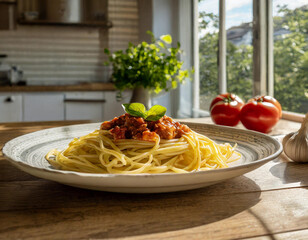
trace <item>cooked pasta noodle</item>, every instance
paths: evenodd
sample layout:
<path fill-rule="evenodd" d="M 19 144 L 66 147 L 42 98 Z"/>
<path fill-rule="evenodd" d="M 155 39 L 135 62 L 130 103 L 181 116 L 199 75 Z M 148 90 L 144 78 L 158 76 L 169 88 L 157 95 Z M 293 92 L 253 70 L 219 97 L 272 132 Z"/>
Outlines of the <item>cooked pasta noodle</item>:
<path fill-rule="evenodd" d="M 236 152 L 234 147 L 227 143 L 223 144 L 218 144 L 207 137 L 193 131 L 183 134 L 180 138 L 176 138 L 167 140 L 158 138 L 154 141 L 149 141 L 130 139 L 124 139 L 114 140 L 109 131 L 100 129 L 80 138 L 76 138 L 69 144 L 68 148 L 62 151 L 52 150 L 45 157 L 51 165 L 57 169 L 90 173 L 132 174 L 149 173 L 153 174 L 158 173 L 167 173 L 171 172 L 178 173 L 183 173 L 195 171 L 200 171 L 227 167 L 229 162 L 237 160 L 241 157 L 240 153 Z"/>

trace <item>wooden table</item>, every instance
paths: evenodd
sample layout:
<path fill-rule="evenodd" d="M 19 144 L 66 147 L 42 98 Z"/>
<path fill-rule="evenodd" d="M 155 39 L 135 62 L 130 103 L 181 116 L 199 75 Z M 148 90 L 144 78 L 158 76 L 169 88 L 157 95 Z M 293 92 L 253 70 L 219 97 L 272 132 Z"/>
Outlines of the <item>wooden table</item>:
<path fill-rule="evenodd" d="M 290 161 L 283 154 L 279 158 L 266 164 L 258 169 L 244 175 L 213 186 L 195 190 L 172 193 L 139 195 L 102 192 L 74 188 L 34 177 L 20 171 L 11 165 L 0 155 L 0 239 L 104 239 L 108 238 L 143 239 L 248 239 L 253 240 L 288 239 L 308 239 L 308 164 L 297 164 Z M 37 130 L 52 127 L 72 124 L 72 122 L 41 123 L 0 124 L 0 145 L 17 136 Z M 271 134 L 282 134 L 298 129 L 300 124 L 284 120 L 280 121 Z M 209 122 L 209 119 L 193 119 L 199 122 Z"/>

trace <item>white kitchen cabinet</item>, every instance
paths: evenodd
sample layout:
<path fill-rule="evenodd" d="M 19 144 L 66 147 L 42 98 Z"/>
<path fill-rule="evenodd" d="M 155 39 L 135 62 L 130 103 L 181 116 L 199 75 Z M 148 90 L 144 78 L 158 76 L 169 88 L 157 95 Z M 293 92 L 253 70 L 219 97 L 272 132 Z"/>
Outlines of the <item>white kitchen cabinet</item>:
<path fill-rule="evenodd" d="M 23 100 L 24 114 L 23 121 L 57 121 L 64 120 L 64 93 L 28 93 L 23 95 Z"/>
<path fill-rule="evenodd" d="M 18 122 L 22 121 L 23 112 L 22 107 L 22 95 L 20 94 L 1 94 L 0 97 L 0 122 Z"/>
<path fill-rule="evenodd" d="M 124 113 L 121 104 L 129 102 L 131 97 L 131 91 L 126 91 L 122 93 L 122 98 L 117 98 L 116 95 L 117 93 L 114 91 L 107 91 L 103 92 L 71 92 L 65 94 L 65 120 L 90 120 L 94 122 L 100 122 L 112 119 Z"/>
<path fill-rule="evenodd" d="M 103 120 L 104 111 L 105 103 L 105 99 L 104 92 L 70 92 L 65 94 L 65 100 L 64 98 L 65 106 L 65 120 L 90 120 L 94 122 L 99 122 Z"/>
<path fill-rule="evenodd" d="M 121 104 L 129 102 L 131 97 L 131 91 L 124 91 L 121 98 L 117 98 L 117 91 L 105 91 L 101 92 L 87 91 L 85 92 L 43 92 L 39 93 L 35 92 L 12 94 L 0 93 L 0 122 L 38 121 L 50 121 L 73 120 L 89 120 L 93 122 L 99 122 L 112 119 L 120 115 L 124 114 Z"/>
<path fill-rule="evenodd" d="M 109 92 L 105 92 L 105 96 L 106 102 L 104 110 L 104 120 L 110 120 L 125 113 L 121 105 L 121 104 L 125 103 L 129 103 L 131 98 L 132 92 L 130 91 L 124 91 L 121 98 L 116 98 L 117 94 L 115 91 L 111 91 Z"/>

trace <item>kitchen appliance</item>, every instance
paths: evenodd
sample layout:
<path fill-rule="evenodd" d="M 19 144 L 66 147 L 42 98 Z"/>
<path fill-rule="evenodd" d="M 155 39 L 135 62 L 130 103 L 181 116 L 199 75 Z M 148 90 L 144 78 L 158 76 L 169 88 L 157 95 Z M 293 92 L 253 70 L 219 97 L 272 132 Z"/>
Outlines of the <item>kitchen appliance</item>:
<path fill-rule="evenodd" d="M 111 23 L 108 20 L 108 0 L 26 0 L 18 0 L 18 10 L 17 8 L 20 24 L 46 24 L 50 25 L 54 24 L 59 25 L 87 25 L 94 26 L 98 24 L 107 24 L 106 27 L 111 27 Z"/>
<path fill-rule="evenodd" d="M 7 55 L 4 54 L 0 54 L 0 85 L 20 85 L 20 84 L 24 85 L 25 82 L 23 80 L 23 71 L 17 66 L 13 66 L 3 63 L 5 58 L 7 58 Z"/>
<path fill-rule="evenodd" d="M 79 0 L 47 0 L 46 4 L 47 6 L 47 19 L 52 22 L 72 23 L 76 23 L 81 22 L 83 17 L 82 14 L 83 7 L 82 5 L 83 1 Z"/>

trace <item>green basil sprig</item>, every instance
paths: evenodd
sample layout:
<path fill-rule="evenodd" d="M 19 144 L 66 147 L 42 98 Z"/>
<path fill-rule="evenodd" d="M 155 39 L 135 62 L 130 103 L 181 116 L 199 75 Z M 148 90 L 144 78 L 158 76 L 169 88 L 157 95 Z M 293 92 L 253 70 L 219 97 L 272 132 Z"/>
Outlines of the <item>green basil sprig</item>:
<path fill-rule="evenodd" d="M 122 104 L 122 106 L 126 113 L 136 117 L 141 117 L 148 121 L 156 121 L 158 120 L 165 115 L 167 109 L 164 107 L 160 105 L 155 105 L 152 107 L 147 111 L 144 105 L 140 103 L 129 103 L 125 104 Z"/>

